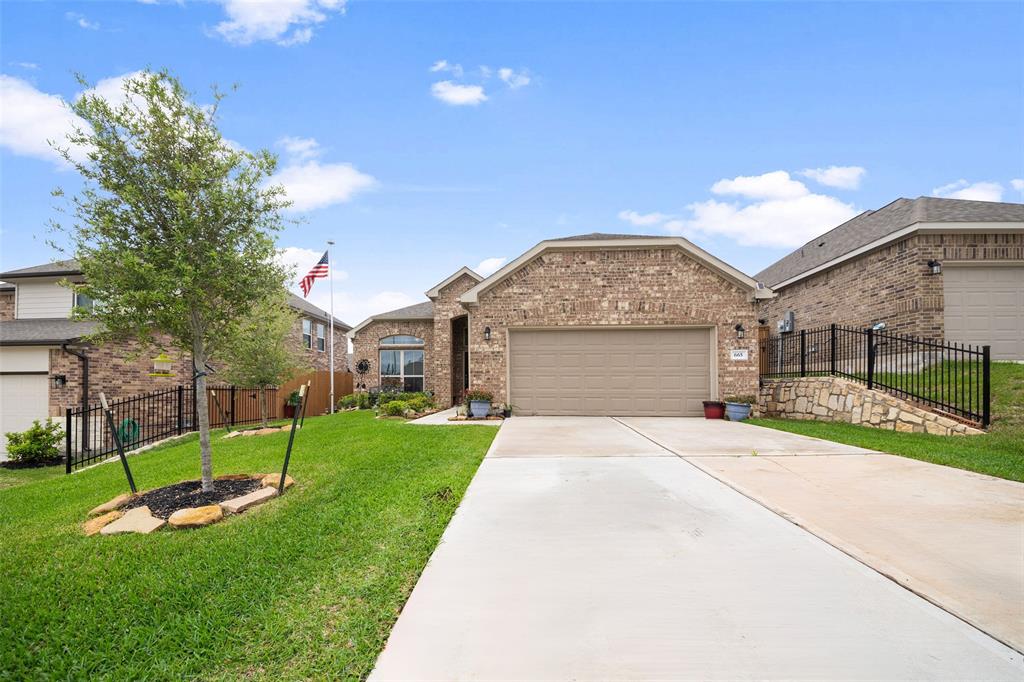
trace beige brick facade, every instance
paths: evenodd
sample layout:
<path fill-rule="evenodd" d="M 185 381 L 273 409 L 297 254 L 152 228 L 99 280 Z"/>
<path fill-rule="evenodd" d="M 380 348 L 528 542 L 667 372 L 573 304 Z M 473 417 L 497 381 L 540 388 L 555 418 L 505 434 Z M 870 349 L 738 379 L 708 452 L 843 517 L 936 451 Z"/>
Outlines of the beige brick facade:
<path fill-rule="evenodd" d="M 678 247 L 548 250 L 479 296 L 479 304 L 470 309 L 470 358 L 472 387 L 493 391 L 496 402 L 507 402 L 507 330 L 517 327 L 580 326 L 644 326 L 648 325 L 703 326 L 714 328 L 717 393 L 708 399 L 734 394 L 756 394 L 758 377 L 755 333 L 757 310 L 750 291 L 722 277 Z M 731 349 L 748 349 L 748 359 L 740 362 L 729 359 Z M 741 323 L 748 332 L 743 340 L 737 340 L 734 326 Z M 491 327 L 491 341 L 484 341 L 484 328 Z"/>
<path fill-rule="evenodd" d="M 435 377 L 434 386 L 435 398 L 440 405 L 450 405 L 454 403 L 453 384 L 463 376 L 462 362 L 452 350 L 465 350 L 465 336 L 456 341 L 457 348 L 453 349 L 452 320 L 467 315 L 467 310 L 459 300 L 460 296 L 479 282 L 466 273 L 440 290 L 437 297 L 433 300 L 434 312 L 433 362 L 431 366 Z"/>
<path fill-rule="evenodd" d="M 0 292 L 0 321 L 13 320 L 14 318 L 15 306 L 15 294 L 13 290 L 4 290 Z"/>
<path fill-rule="evenodd" d="M 888 330 L 930 338 L 943 338 L 945 334 L 943 311 L 943 275 L 929 274 L 928 262 L 935 259 L 944 264 L 970 262 L 1024 261 L 1024 234 L 917 233 L 776 290 L 777 297 L 763 302 L 761 313 L 774 333 L 775 323 L 788 310 L 795 311 L 796 330 L 823 326 L 833 323 L 862 327 L 885 321 Z"/>
<path fill-rule="evenodd" d="M 380 386 L 379 345 L 380 339 L 394 335 L 410 335 L 424 339 L 424 389 L 438 393 L 439 378 L 435 371 L 434 320 L 422 320 L 382 320 L 371 322 L 360 330 L 353 341 L 353 366 L 365 359 L 370 365 L 369 371 L 364 375 L 355 374 L 355 384 L 364 383 L 366 389 Z"/>

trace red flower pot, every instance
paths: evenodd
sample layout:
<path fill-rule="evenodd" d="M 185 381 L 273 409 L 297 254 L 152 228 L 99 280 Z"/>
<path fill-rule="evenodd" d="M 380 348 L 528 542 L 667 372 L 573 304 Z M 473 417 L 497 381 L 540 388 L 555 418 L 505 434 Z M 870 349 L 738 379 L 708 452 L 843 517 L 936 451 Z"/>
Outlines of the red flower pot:
<path fill-rule="evenodd" d="M 703 401 L 704 415 L 706 419 L 723 419 L 725 411 L 725 403 L 718 401 Z"/>

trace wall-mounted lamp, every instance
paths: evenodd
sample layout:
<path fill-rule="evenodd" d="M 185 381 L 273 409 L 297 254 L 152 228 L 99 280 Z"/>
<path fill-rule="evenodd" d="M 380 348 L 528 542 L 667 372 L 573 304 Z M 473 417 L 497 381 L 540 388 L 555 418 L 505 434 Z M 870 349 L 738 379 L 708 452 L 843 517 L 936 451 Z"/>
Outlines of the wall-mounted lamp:
<path fill-rule="evenodd" d="M 872 331 L 881 331 L 885 330 L 887 326 L 885 322 L 878 322 L 871 327 Z"/>
<path fill-rule="evenodd" d="M 737 324 L 734 328 L 736 332 L 736 339 L 743 339 L 745 335 L 745 330 L 742 324 Z"/>
<path fill-rule="evenodd" d="M 486 341 L 490 341 L 491 339 L 491 329 L 488 325 L 484 330 L 484 340 Z"/>
<path fill-rule="evenodd" d="M 941 270 L 942 266 L 940 261 L 936 260 L 929 260 L 927 264 L 931 275 L 937 275 L 941 274 Z"/>
<path fill-rule="evenodd" d="M 56 374 L 51 377 L 53 384 L 54 388 L 60 388 L 64 387 L 67 383 L 67 379 L 66 375 L 62 374 Z"/>

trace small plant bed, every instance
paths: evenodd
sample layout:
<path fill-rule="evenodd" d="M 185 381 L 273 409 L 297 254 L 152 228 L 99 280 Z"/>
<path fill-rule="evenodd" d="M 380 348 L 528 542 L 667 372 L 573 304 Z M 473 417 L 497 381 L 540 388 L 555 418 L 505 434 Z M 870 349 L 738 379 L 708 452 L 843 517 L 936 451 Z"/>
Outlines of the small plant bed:
<path fill-rule="evenodd" d="M 248 436 L 267 435 L 282 432 L 288 432 L 291 428 L 291 423 L 280 426 L 256 427 L 231 431 L 222 436 L 222 438 L 228 439 L 240 436 Z M 295 428 L 300 428 L 297 424 Z"/>
<path fill-rule="evenodd" d="M 26 461 L 16 460 L 12 460 L 0 462 L 0 468 L 9 469 L 13 470 L 39 468 L 63 465 L 65 461 L 63 456 L 58 456 Z"/>
<path fill-rule="evenodd" d="M 447 421 L 503 421 L 505 417 L 499 414 L 493 414 L 483 417 L 478 417 L 463 415 L 457 415 L 449 417 Z"/>
<path fill-rule="evenodd" d="M 277 495 L 280 474 L 233 474 L 220 477 L 214 481 L 214 491 L 203 492 L 201 481 L 193 480 L 176 483 L 133 495 L 122 494 L 92 509 L 89 514 L 92 518 L 83 524 L 83 532 L 89 536 L 98 534 L 109 535 L 125 533 L 151 533 L 167 525 L 175 529 L 199 528 L 220 521 L 227 515 L 240 512 L 269 500 Z M 285 478 L 285 488 L 291 487 L 294 482 L 290 475 Z"/>
<path fill-rule="evenodd" d="M 215 480 L 213 492 L 203 493 L 200 480 L 187 481 L 144 492 L 132 498 L 122 509 L 126 510 L 147 505 L 153 516 L 167 520 L 176 510 L 218 504 L 229 499 L 245 495 L 262 487 L 262 479 L 253 477 L 227 480 Z"/>

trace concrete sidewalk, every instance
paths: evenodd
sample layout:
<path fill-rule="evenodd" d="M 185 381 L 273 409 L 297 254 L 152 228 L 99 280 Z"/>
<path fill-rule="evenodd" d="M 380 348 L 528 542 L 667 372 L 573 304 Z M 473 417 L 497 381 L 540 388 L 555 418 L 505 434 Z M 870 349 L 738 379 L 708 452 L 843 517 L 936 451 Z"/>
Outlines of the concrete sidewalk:
<path fill-rule="evenodd" d="M 428 680 L 881 679 L 1024 679 L 1021 655 L 845 554 L 613 420 L 567 421 L 516 417 L 504 425 L 401 614 L 371 680 Z M 579 432 L 578 448 L 571 453 L 571 430 Z M 853 452 L 835 459 L 864 459 Z"/>

